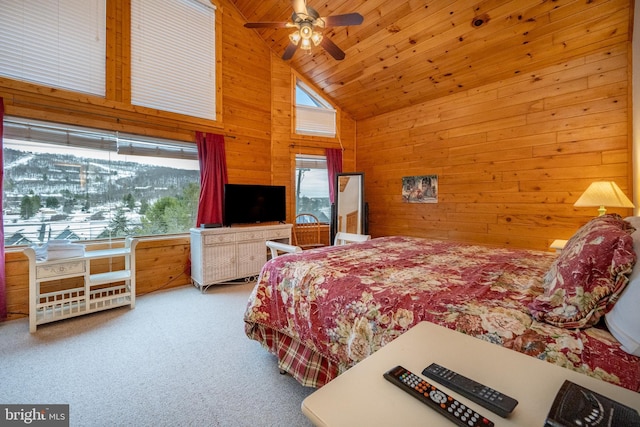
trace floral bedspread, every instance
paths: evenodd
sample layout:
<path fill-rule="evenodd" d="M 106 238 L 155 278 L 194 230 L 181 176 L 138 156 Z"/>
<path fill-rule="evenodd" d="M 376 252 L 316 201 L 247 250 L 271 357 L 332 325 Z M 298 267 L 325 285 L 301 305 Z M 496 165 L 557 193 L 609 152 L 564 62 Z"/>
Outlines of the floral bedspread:
<path fill-rule="evenodd" d="M 534 321 L 526 305 L 543 292 L 542 279 L 556 255 L 549 252 L 496 248 L 408 237 L 384 237 L 356 244 L 323 248 L 275 258 L 265 265 L 249 300 L 245 316 L 247 335 L 274 351 L 271 337 L 267 340 L 265 329 L 289 338 L 312 353 L 322 355 L 340 373 L 359 362 L 421 321 L 429 321 L 458 331 L 640 392 L 640 358 L 622 352 L 618 343 L 603 326 L 569 330 Z M 324 381 L 317 381 L 311 385 L 322 386 Z"/>

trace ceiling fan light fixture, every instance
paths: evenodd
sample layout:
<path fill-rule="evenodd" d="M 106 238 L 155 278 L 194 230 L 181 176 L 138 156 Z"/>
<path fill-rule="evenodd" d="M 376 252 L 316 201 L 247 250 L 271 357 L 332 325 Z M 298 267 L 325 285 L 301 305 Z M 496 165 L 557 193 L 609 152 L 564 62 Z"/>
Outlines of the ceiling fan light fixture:
<path fill-rule="evenodd" d="M 302 38 L 303 39 L 307 39 L 311 38 L 313 33 L 314 33 L 312 25 L 308 22 L 305 22 L 301 24 L 299 31 Z"/>
<path fill-rule="evenodd" d="M 311 44 L 312 44 L 309 38 L 302 38 L 300 48 L 304 50 L 310 50 L 311 48 Z"/>
<path fill-rule="evenodd" d="M 299 31 L 296 31 L 290 34 L 289 33 L 289 38 L 292 44 L 296 45 L 300 42 L 301 38 Z"/>
<path fill-rule="evenodd" d="M 318 46 L 321 42 L 323 38 L 323 35 L 319 32 L 314 31 L 311 37 L 312 43 L 313 41 L 314 46 Z"/>
<path fill-rule="evenodd" d="M 334 27 L 358 25 L 362 24 L 364 19 L 362 15 L 358 13 L 348 13 L 321 17 L 317 11 L 307 4 L 307 0 L 291 0 L 293 5 L 293 12 L 291 16 L 290 22 L 249 22 L 245 23 L 244 27 L 257 29 L 264 28 L 294 28 L 293 32 L 288 35 L 290 42 L 286 47 L 281 59 L 286 61 L 291 59 L 298 48 L 304 49 L 309 55 L 313 46 L 320 46 L 336 60 L 344 60 L 345 54 L 329 37 L 325 38 L 321 31 L 315 31 L 316 28 L 323 29 L 329 27 Z"/>

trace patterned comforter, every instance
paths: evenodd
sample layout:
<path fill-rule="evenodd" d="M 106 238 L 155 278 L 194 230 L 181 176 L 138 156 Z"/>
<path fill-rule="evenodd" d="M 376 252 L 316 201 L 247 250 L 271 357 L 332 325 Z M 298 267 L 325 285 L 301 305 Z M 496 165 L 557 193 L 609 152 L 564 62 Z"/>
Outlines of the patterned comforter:
<path fill-rule="evenodd" d="M 266 263 L 249 300 L 244 319 L 246 333 L 279 357 L 280 368 L 289 372 L 303 385 L 319 387 L 388 343 L 419 322 L 426 320 L 458 331 L 636 391 L 640 391 L 640 358 L 622 352 L 618 343 L 603 326 L 571 330 L 559 328 L 533 320 L 526 305 L 543 292 L 543 277 L 555 257 L 554 253 L 489 247 L 407 237 L 385 237 L 357 244 L 329 247 L 278 257 Z"/>

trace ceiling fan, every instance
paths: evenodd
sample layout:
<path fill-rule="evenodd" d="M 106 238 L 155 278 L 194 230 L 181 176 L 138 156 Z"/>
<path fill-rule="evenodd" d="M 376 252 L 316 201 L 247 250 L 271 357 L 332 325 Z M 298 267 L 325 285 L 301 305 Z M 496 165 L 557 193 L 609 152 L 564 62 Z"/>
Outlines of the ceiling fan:
<path fill-rule="evenodd" d="M 289 35 L 290 42 L 281 59 L 288 60 L 292 58 L 299 45 L 301 49 L 309 51 L 313 45 L 316 46 L 320 45 L 336 60 L 343 60 L 346 54 L 334 43 L 315 28 L 323 28 L 341 26 L 360 25 L 363 21 L 363 16 L 358 13 L 351 13 L 324 17 L 320 17 L 318 12 L 310 6 L 307 6 L 306 0 L 292 0 L 293 8 L 294 11 L 291 18 L 291 22 L 250 22 L 243 25 L 247 28 L 294 28 L 297 30 Z"/>

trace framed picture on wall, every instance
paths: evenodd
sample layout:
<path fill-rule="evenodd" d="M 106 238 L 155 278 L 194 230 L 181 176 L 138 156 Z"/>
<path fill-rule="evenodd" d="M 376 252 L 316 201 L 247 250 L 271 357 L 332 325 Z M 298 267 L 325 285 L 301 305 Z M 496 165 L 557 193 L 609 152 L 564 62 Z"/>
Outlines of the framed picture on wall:
<path fill-rule="evenodd" d="M 419 176 L 403 177 L 402 182 L 402 195 L 404 203 L 438 203 L 438 175 L 424 175 Z"/>

